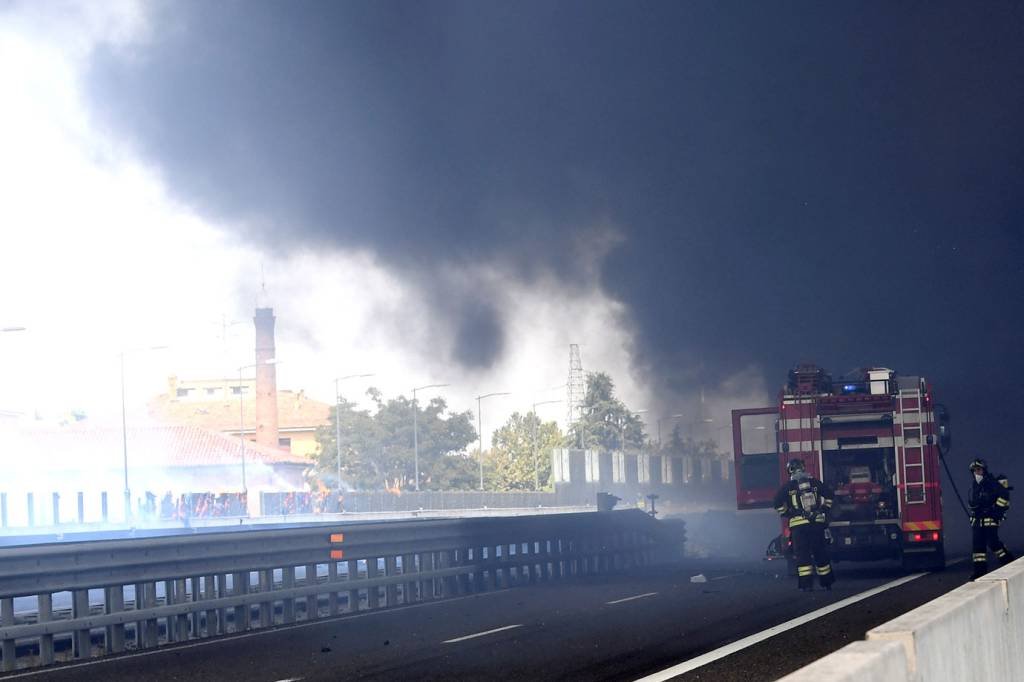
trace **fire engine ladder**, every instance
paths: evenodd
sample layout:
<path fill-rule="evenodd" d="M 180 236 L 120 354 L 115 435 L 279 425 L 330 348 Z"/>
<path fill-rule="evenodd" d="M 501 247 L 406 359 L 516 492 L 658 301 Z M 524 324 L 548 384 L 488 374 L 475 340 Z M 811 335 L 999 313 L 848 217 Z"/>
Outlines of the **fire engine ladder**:
<path fill-rule="evenodd" d="M 907 504 L 925 504 L 927 497 L 927 487 L 925 479 L 925 467 L 922 401 L 923 397 L 920 390 L 901 390 L 899 394 L 900 412 L 902 416 L 903 454 L 902 482 L 905 490 L 904 497 Z M 907 439 L 908 428 L 917 432 L 917 439 Z"/>

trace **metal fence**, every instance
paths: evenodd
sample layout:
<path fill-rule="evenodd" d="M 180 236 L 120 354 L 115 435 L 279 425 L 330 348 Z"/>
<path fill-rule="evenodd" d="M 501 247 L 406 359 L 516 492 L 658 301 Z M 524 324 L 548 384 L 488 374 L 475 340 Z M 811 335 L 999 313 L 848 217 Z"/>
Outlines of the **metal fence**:
<path fill-rule="evenodd" d="M 627 511 L 513 517 L 323 524 L 295 529 L 238 531 L 234 533 L 61 544 L 0 549 L 0 665 L 5 671 L 93 657 L 342 614 L 641 565 L 682 550 L 682 535 L 636 509 Z"/>

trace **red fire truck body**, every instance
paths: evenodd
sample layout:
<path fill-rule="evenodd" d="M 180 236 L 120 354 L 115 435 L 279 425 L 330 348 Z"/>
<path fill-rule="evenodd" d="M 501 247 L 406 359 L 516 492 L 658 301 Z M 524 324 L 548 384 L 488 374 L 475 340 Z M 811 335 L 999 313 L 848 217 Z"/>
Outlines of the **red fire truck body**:
<path fill-rule="evenodd" d="M 922 377 L 899 375 L 883 367 L 860 370 L 853 377 L 833 383 L 831 377 L 815 365 L 801 365 L 792 371 L 776 406 L 732 411 L 738 509 L 772 508 L 775 493 L 789 478 L 786 465 L 791 458 L 804 460 L 808 473 L 829 485 L 835 493 L 830 526 L 833 542 L 830 549 L 835 560 L 901 559 L 907 568 L 941 568 L 944 562 L 939 446 L 948 442 L 948 419 L 944 410 L 934 405 L 929 385 Z M 774 553 L 792 559 L 788 526 L 783 522 L 783 532 L 772 546 Z"/>

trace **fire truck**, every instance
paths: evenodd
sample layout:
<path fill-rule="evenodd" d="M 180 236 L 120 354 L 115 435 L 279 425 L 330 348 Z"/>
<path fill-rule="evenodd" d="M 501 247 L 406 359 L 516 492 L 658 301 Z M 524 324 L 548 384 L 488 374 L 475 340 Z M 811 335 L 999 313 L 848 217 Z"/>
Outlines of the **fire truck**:
<path fill-rule="evenodd" d="M 792 458 L 802 458 L 809 474 L 822 480 L 835 491 L 830 527 L 832 560 L 900 560 L 907 570 L 935 570 L 944 567 L 940 458 L 948 451 L 950 441 L 949 418 L 945 408 L 934 403 L 930 386 L 923 377 L 902 375 L 885 368 L 865 368 L 835 380 L 819 366 L 803 364 L 790 371 L 776 406 L 733 410 L 732 417 L 738 509 L 771 508 L 776 490 L 789 479 L 786 464 Z M 783 522 L 782 534 L 769 545 L 768 558 L 788 558 L 791 572 L 796 574 L 788 526 Z"/>

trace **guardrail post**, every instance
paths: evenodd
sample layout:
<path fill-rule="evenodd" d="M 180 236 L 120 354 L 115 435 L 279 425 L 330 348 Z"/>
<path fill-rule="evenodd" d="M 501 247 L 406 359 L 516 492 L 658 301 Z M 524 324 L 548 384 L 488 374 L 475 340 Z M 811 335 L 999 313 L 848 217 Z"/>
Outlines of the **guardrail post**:
<path fill-rule="evenodd" d="M 101 492 L 101 519 L 104 524 L 108 522 L 108 492 Z"/>
<path fill-rule="evenodd" d="M 215 580 L 210 585 L 211 592 L 208 593 L 208 599 L 214 595 L 219 598 L 229 596 L 227 580 L 227 574 L 222 573 L 214 576 Z M 216 634 L 228 634 L 228 608 L 222 608 L 217 609 Z"/>
<path fill-rule="evenodd" d="M 54 663 L 54 657 L 53 634 L 44 634 L 40 636 L 39 648 L 40 664 L 47 665 Z M 45 593 L 37 596 L 38 622 L 49 622 L 52 618 L 52 597 L 51 593 Z"/>
<path fill-rule="evenodd" d="M 306 597 L 306 620 L 311 620 L 319 617 L 319 596 L 316 592 Z M 304 582 L 308 586 L 314 586 L 318 584 L 317 569 L 317 564 L 307 564 L 305 568 L 306 577 Z"/>
<path fill-rule="evenodd" d="M 189 638 L 189 618 L 187 613 L 179 613 L 174 619 L 176 626 L 175 631 L 176 641 L 187 641 Z M 186 578 L 179 578 L 174 581 L 175 604 L 188 603 L 187 582 Z"/>
<path fill-rule="evenodd" d="M 221 632 L 218 626 L 219 615 L 217 609 L 207 609 L 205 612 L 205 628 L 204 632 L 205 636 L 215 636 Z M 213 575 L 207 575 L 202 578 L 202 601 L 209 601 L 217 598 L 216 583 L 216 577 Z"/>
<path fill-rule="evenodd" d="M 424 578 L 418 581 L 419 586 L 418 597 L 421 601 L 433 599 L 434 593 L 435 580 L 432 576 L 431 578 Z M 431 552 L 423 552 L 418 555 L 418 569 L 419 573 L 432 573 L 434 570 L 434 554 Z"/>
<path fill-rule="evenodd" d="M 172 642 L 177 641 L 176 616 L 172 615 L 168 615 L 164 620 L 166 637 L 168 642 Z M 165 600 L 165 604 L 169 606 L 176 603 L 175 594 L 176 583 L 172 580 L 164 580 Z"/>
<path fill-rule="evenodd" d="M 360 595 L 358 589 L 350 589 L 348 592 L 348 601 L 347 612 L 358 612 L 360 609 Z M 359 579 L 358 560 L 349 560 L 347 563 L 347 577 L 348 581 L 355 581 Z"/>
<path fill-rule="evenodd" d="M 295 597 L 286 597 L 283 599 L 282 612 L 283 624 L 292 624 L 295 620 Z M 289 590 L 295 586 L 295 568 L 291 566 L 286 566 L 282 568 L 282 590 Z"/>
<path fill-rule="evenodd" d="M 246 603 L 234 607 L 234 626 L 235 632 L 240 632 L 247 631 L 250 627 L 251 611 L 250 604 Z M 250 576 L 249 572 L 237 572 L 233 574 L 232 582 L 233 586 L 232 590 L 233 596 L 241 596 L 249 593 L 250 589 Z"/>
<path fill-rule="evenodd" d="M 336 616 L 339 612 L 339 597 L 336 584 L 338 581 L 338 562 L 333 560 L 328 563 L 328 583 L 331 589 L 328 595 L 328 616 Z"/>
<path fill-rule="evenodd" d="M 367 588 L 367 605 L 368 609 L 375 609 L 379 607 L 379 586 L 372 585 Z M 378 561 L 376 557 L 366 559 L 366 572 L 368 580 L 372 580 L 378 577 Z"/>
<path fill-rule="evenodd" d="M 508 588 L 511 585 L 509 547 L 506 543 L 495 547 L 495 556 L 494 558 L 496 567 L 495 571 L 496 575 L 496 587 L 500 589 Z"/>
<path fill-rule="evenodd" d="M 396 583 L 388 583 L 385 588 L 385 594 L 386 606 L 390 607 L 397 605 L 397 599 L 398 587 Z M 392 556 L 385 557 L 384 565 L 385 571 L 385 575 L 390 577 L 397 575 L 397 563 L 396 558 L 393 554 Z"/>
<path fill-rule="evenodd" d="M 4 639 L 0 648 L 0 654 L 2 654 L 2 670 L 9 671 L 16 669 L 16 648 L 14 639 Z M 14 624 L 14 609 L 13 598 L 4 598 L 0 600 L 0 625 L 9 626 Z"/>
<path fill-rule="evenodd" d="M 202 626 L 203 612 L 199 610 L 193 610 L 187 615 L 191 622 L 191 636 L 198 638 L 202 636 Z M 192 597 L 188 600 L 192 602 L 197 602 L 202 600 L 201 585 L 201 578 L 197 576 L 193 576 L 187 580 L 191 588 L 190 593 Z"/>
<path fill-rule="evenodd" d="M 78 523 L 82 524 L 85 522 L 84 503 L 84 492 L 79 491 L 77 494 L 77 503 L 78 519 Z"/>
<path fill-rule="evenodd" d="M 403 585 L 403 603 L 408 604 L 416 601 L 416 582 L 408 580 Z M 415 555 L 411 554 L 406 554 L 402 556 L 402 572 L 403 576 L 408 576 L 415 572 Z"/>
<path fill-rule="evenodd" d="M 272 569 L 259 570 L 259 589 L 264 598 L 260 603 L 259 608 L 259 627 L 268 627 L 273 624 L 274 619 L 272 598 L 270 594 L 272 590 L 273 582 L 273 573 Z"/>
<path fill-rule="evenodd" d="M 35 527 L 35 516 L 34 493 L 30 492 L 27 493 L 27 497 L 28 527 Z"/>
<path fill-rule="evenodd" d="M 91 658 L 91 647 L 90 630 L 87 628 L 75 630 L 73 634 L 73 649 L 75 658 Z M 88 590 L 74 590 L 72 602 L 72 616 L 75 620 L 84 619 L 89 616 Z"/>
<path fill-rule="evenodd" d="M 56 492 L 52 492 L 52 513 L 53 525 L 56 526 L 60 525 L 60 494 Z"/>
<path fill-rule="evenodd" d="M 109 653 L 118 653 L 124 651 L 125 637 L 125 624 L 114 624 L 107 627 L 105 631 L 105 647 Z M 119 585 L 105 588 L 104 601 L 104 611 L 108 614 L 121 613 L 124 609 L 124 600 L 123 587 Z M 40 619 L 42 616 L 42 595 L 40 595 Z"/>

